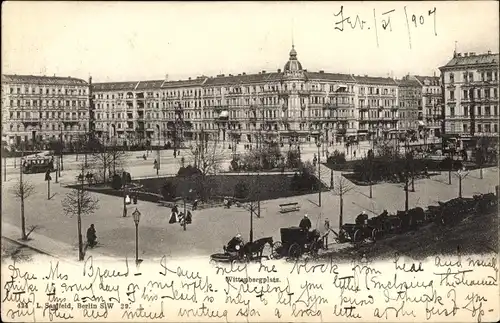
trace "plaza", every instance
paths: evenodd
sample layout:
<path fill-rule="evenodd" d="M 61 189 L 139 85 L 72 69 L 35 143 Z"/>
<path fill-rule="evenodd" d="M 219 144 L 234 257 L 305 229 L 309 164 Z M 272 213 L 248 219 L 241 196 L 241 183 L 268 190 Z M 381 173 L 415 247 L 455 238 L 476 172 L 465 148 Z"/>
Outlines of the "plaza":
<path fill-rule="evenodd" d="M 139 258 L 144 259 L 158 258 L 164 255 L 172 257 L 195 256 L 205 257 L 210 254 L 222 251 L 222 246 L 237 233 L 242 234 L 243 238 L 248 241 L 250 228 L 250 213 L 243 208 L 233 207 L 229 209 L 218 207 L 193 211 L 193 223 L 187 226 L 186 232 L 178 223 L 169 224 L 170 208 L 159 206 L 155 203 L 143 201 L 128 206 L 128 217 L 122 217 L 123 198 L 102 194 L 90 193 L 99 199 L 99 208 L 94 214 L 82 217 L 83 234 L 90 224 L 95 224 L 99 245 L 94 249 L 88 250 L 86 254 L 102 257 L 126 257 L 133 258 L 135 253 L 135 227 L 131 214 L 136 208 L 143 214 L 139 226 Z M 38 229 L 32 234 L 33 240 L 27 242 L 49 254 L 53 253 L 60 257 L 77 258 L 78 245 L 76 219 L 65 216 L 62 211 L 61 201 L 69 190 L 64 184 L 74 182 L 79 170 L 64 170 L 59 184 L 52 183 L 51 190 L 52 198 L 47 201 L 47 184 L 44 180 L 44 174 L 23 175 L 35 186 L 35 194 L 25 201 L 25 210 L 27 226 L 36 225 Z M 318 193 L 292 197 L 261 201 L 261 217 L 253 219 L 253 238 L 273 237 L 275 241 L 280 240 L 280 227 L 297 226 L 304 214 L 308 214 L 314 228 L 319 228 L 327 217 L 334 231 L 338 229 L 339 197 L 330 192 L 322 192 L 322 205 L 318 207 Z M 357 215 L 363 211 L 372 216 L 377 215 L 386 209 L 391 213 L 404 209 L 405 193 L 401 184 L 384 183 L 373 186 L 373 198 L 369 199 L 369 187 L 355 186 L 353 190 L 344 196 L 344 223 L 353 223 Z M 439 175 L 415 181 L 415 191 L 409 194 L 409 208 L 419 206 L 424 208 L 458 196 L 458 179 L 453 175 L 452 185 L 448 185 L 448 173 L 444 172 Z M 20 237 L 20 211 L 19 201 L 14 199 L 10 191 L 17 180 L 18 174 L 14 172 L 7 172 L 7 179 L 2 188 L 2 213 L 3 235 L 16 240 Z M 479 179 L 479 170 L 473 170 L 462 182 L 463 195 L 467 197 L 480 193 L 494 192 L 498 181 L 498 170 L 494 168 L 483 169 L 484 179 Z M 156 176 L 151 160 L 139 162 L 134 153 L 129 159 L 137 163 L 126 167 L 135 177 L 147 177 Z M 301 208 L 299 212 L 280 214 L 279 203 L 298 202 Z M 165 172 L 180 168 L 177 159 L 165 157 Z M 328 185 L 331 170 L 321 165 L 321 179 Z M 338 180 L 342 173 L 334 171 L 334 180 Z"/>

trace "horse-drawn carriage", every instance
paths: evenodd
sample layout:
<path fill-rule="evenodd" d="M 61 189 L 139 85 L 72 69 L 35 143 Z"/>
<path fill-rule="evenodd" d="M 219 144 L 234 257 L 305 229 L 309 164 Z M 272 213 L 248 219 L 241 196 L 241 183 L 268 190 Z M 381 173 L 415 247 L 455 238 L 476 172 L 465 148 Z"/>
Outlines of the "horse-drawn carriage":
<path fill-rule="evenodd" d="M 340 229 L 336 241 L 339 243 L 351 242 L 354 243 L 361 242 L 367 239 L 372 239 L 372 241 L 376 241 L 378 233 L 376 229 L 366 224 L 362 224 L 356 223 L 358 224 L 343 224 Z"/>
<path fill-rule="evenodd" d="M 238 244 L 233 248 L 228 248 L 228 246 L 223 246 L 224 253 L 217 253 L 211 255 L 211 260 L 219 262 L 247 261 L 261 260 L 263 258 L 270 259 L 273 254 L 273 237 L 263 238 L 242 244 Z M 268 250 L 266 253 L 266 249 Z"/>
<path fill-rule="evenodd" d="M 498 200 L 494 193 L 488 193 L 486 194 L 474 195 L 473 198 L 456 198 L 443 202 L 438 202 L 439 206 L 429 206 L 428 211 L 429 215 L 428 217 L 436 223 L 443 225 L 452 225 L 458 223 L 468 215 L 474 214 L 479 212 L 484 213 L 495 211 L 497 206 Z"/>
<path fill-rule="evenodd" d="M 278 258 L 286 256 L 293 258 L 298 258 L 305 253 L 309 253 L 312 255 L 316 255 L 323 246 L 323 241 L 318 230 L 307 231 L 298 227 L 280 228 L 281 241 L 277 241 L 273 246 L 274 252 L 274 257 Z"/>

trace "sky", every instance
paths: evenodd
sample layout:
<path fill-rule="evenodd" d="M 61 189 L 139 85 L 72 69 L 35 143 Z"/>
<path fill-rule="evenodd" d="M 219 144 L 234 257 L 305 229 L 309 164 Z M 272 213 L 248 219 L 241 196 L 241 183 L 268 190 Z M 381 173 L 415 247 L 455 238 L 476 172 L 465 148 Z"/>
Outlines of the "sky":
<path fill-rule="evenodd" d="M 489 50 L 498 54 L 499 42 L 499 5 L 498 1 L 420 2 L 179 2 L 51 2 L 8 1 L 2 3 L 2 74 L 19 74 L 70 76 L 86 79 L 91 75 L 94 82 L 152 80 L 175 80 L 206 75 L 252 73 L 282 69 L 287 61 L 293 40 L 302 67 L 307 70 L 360 75 L 400 77 L 407 74 L 432 75 L 452 58 L 453 51 L 485 53 Z"/>

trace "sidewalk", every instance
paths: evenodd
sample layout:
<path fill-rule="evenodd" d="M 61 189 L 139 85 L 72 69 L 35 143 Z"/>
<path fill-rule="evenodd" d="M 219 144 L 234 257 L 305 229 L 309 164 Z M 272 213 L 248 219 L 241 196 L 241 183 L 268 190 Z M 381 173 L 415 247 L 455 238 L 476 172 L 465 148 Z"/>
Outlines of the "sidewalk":
<path fill-rule="evenodd" d="M 42 254 L 48 255 L 59 260 L 72 263 L 78 263 L 78 245 L 73 246 L 63 242 L 54 240 L 43 235 L 37 233 L 35 229 L 29 236 L 29 241 L 24 241 L 20 239 L 21 235 L 21 229 L 3 221 L 2 224 L 2 237 L 12 241 L 18 244 L 26 246 Z M 86 251 L 85 257 L 91 256 L 96 256 L 100 259 L 112 259 L 116 256 L 108 253 L 102 253 L 93 249 Z M 85 233 L 83 232 L 83 237 L 85 240 Z"/>

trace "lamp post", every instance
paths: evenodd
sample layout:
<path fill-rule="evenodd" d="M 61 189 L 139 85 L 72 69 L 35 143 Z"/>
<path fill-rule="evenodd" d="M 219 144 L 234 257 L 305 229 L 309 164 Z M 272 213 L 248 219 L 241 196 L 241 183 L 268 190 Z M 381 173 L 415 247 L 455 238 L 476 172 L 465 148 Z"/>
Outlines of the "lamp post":
<path fill-rule="evenodd" d="M 6 164 L 6 157 L 4 154 L 4 182 L 6 182 L 6 171 L 7 173 Z"/>
<path fill-rule="evenodd" d="M 184 214 L 183 221 L 183 230 L 186 231 L 186 227 L 187 221 L 186 222 L 187 217 L 186 202 L 188 196 L 184 196 L 183 201 Z M 193 191 L 192 189 L 189 189 L 188 194 L 190 195 Z"/>
<path fill-rule="evenodd" d="M 137 208 L 136 208 L 132 215 L 133 215 L 133 220 L 135 224 L 136 242 L 136 264 L 139 264 L 138 249 L 138 227 L 140 220 L 141 214 Z"/>
<path fill-rule="evenodd" d="M 317 143 L 318 153 L 318 177 L 319 183 L 318 200 L 318 204 L 321 208 L 321 179 L 320 160 L 320 156 L 321 138 L 319 134 L 318 137 Z"/>

